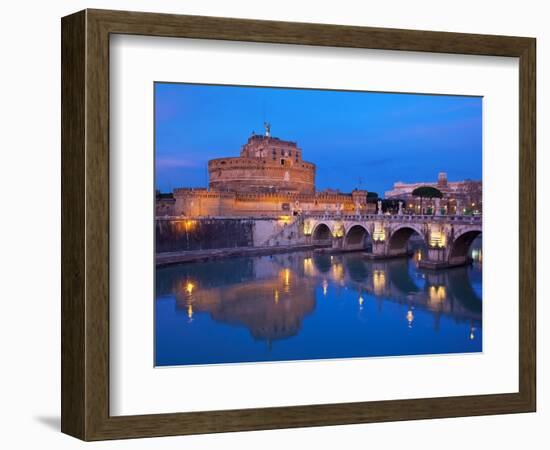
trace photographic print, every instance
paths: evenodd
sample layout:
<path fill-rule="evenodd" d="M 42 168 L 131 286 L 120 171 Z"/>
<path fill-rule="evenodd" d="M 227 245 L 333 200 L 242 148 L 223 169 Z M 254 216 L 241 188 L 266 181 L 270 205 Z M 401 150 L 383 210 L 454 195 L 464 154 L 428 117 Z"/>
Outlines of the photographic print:
<path fill-rule="evenodd" d="M 482 98 L 468 96 L 156 82 L 154 86 L 155 110 L 155 295 L 155 366 L 171 366 L 470 353 L 483 351 L 482 296 Z"/>

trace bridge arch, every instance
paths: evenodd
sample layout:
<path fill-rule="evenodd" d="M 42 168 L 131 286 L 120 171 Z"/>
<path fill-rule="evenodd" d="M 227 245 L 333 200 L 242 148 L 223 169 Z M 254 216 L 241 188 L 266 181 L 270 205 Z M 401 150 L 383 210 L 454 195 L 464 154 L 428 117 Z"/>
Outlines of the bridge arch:
<path fill-rule="evenodd" d="M 344 248 L 350 250 L 357 250 L 366 249 L 368 242 L 370 239 L 370 235 L 366 227 L 358 223 L 354 223 L 349 226 L 346 231 L 344 239 Z"/>
<path fill-rule="evenodd" d="M 425 240 L 424 235 L 421 228 L 416 225 L 412 224 L 406 224 L 398 227 L 392 231 L 390 236 L 389 236 L 387 249 L 388 255 L 404 255 L 407 253 L 407 249 L 409 240 L 414 234 L 418 234 L 422 239 L 425 246 Z"/>
<path fill-rule="evenodd" d="M 454 237 L 449 253 L 449 263 L 454 265 L 455 264 L 462 264 L 467 262 L 469 252 L 471 245 L 476 238 L 482 234 L 482 230 L 481 227 L 474 227 L 466 230 Z"/>
<path fill-rule="evenodd" d="M 326 223 L 321 222 L 316 224 L 312 232 L 312 243 L 318 245 L 330 245 L 332 241 L 332 232 L 330 228 Z"/>

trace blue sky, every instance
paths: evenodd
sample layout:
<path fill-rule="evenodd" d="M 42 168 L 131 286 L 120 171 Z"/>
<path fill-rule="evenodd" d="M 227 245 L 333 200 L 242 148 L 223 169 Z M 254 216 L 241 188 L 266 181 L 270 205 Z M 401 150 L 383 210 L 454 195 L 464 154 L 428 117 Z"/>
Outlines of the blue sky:
<path fill-rule="evenodd" d="M 449 180 L 482 179 L 482 97 L 453 96 L 245 87 L 166 83 L 155 83 L 155 119 L 156 187 L 165 193 L 176 187 L 207 187 L 207 161 L 213 158 L 239 155 L 240 149 L 252 132 L 263 133 L 263 120 L 271 122 L 271 135 L 286 140 L 296 141 L 303 152 L 303 158 L 317 165 L 317 189 L 333 188 L 346 192 L 359 188 L 375 191 L 381 195 L 397 181 L 411 182 L 436 180 L 438 172 L 447 171 Z"/>

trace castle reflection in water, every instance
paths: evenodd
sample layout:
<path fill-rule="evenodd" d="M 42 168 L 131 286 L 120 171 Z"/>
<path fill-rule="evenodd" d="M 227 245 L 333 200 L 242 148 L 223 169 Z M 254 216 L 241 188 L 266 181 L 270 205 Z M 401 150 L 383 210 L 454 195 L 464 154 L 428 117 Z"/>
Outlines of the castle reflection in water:
<path fill-rule="evenodd" d="M 369 261 L 360 253 L 326 255 L 304 252 L 220 260 L 168 267 L 157 270 L 156 295 L 156 365 L 173 365 L 282 360 L 467 352 L 481 352 L 481 323 L 482 317 L 481 286 L 481 249 L 473 249 L 474 263 L 470 266 L 434 272 L 418 270 L 417 262 L 423 255 L 418 249 L 412 258 L 380 261 Z"/>

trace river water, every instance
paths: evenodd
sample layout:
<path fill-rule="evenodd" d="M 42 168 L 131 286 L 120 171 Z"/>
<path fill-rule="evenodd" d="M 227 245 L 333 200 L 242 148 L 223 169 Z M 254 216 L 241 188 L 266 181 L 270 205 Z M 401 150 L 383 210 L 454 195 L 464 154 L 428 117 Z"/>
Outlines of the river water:
<path fill-rule="evenodd" d="M 361 253 L 321 255 L 312 252 L 298 252 L 265 256 L 234 258 L 159 268 L 156 272 L 155 326 L 155 365 L 160 366 L 383 356 L 478 352 L 482 351 L 482 268 L 480 248 L 472 248 L 473 263 L 469 266 L 439 271 L 418 270 L 417 263 L 423 252 L 417 248 L 413 257 L 381 261 L 370 261 Z"/>

